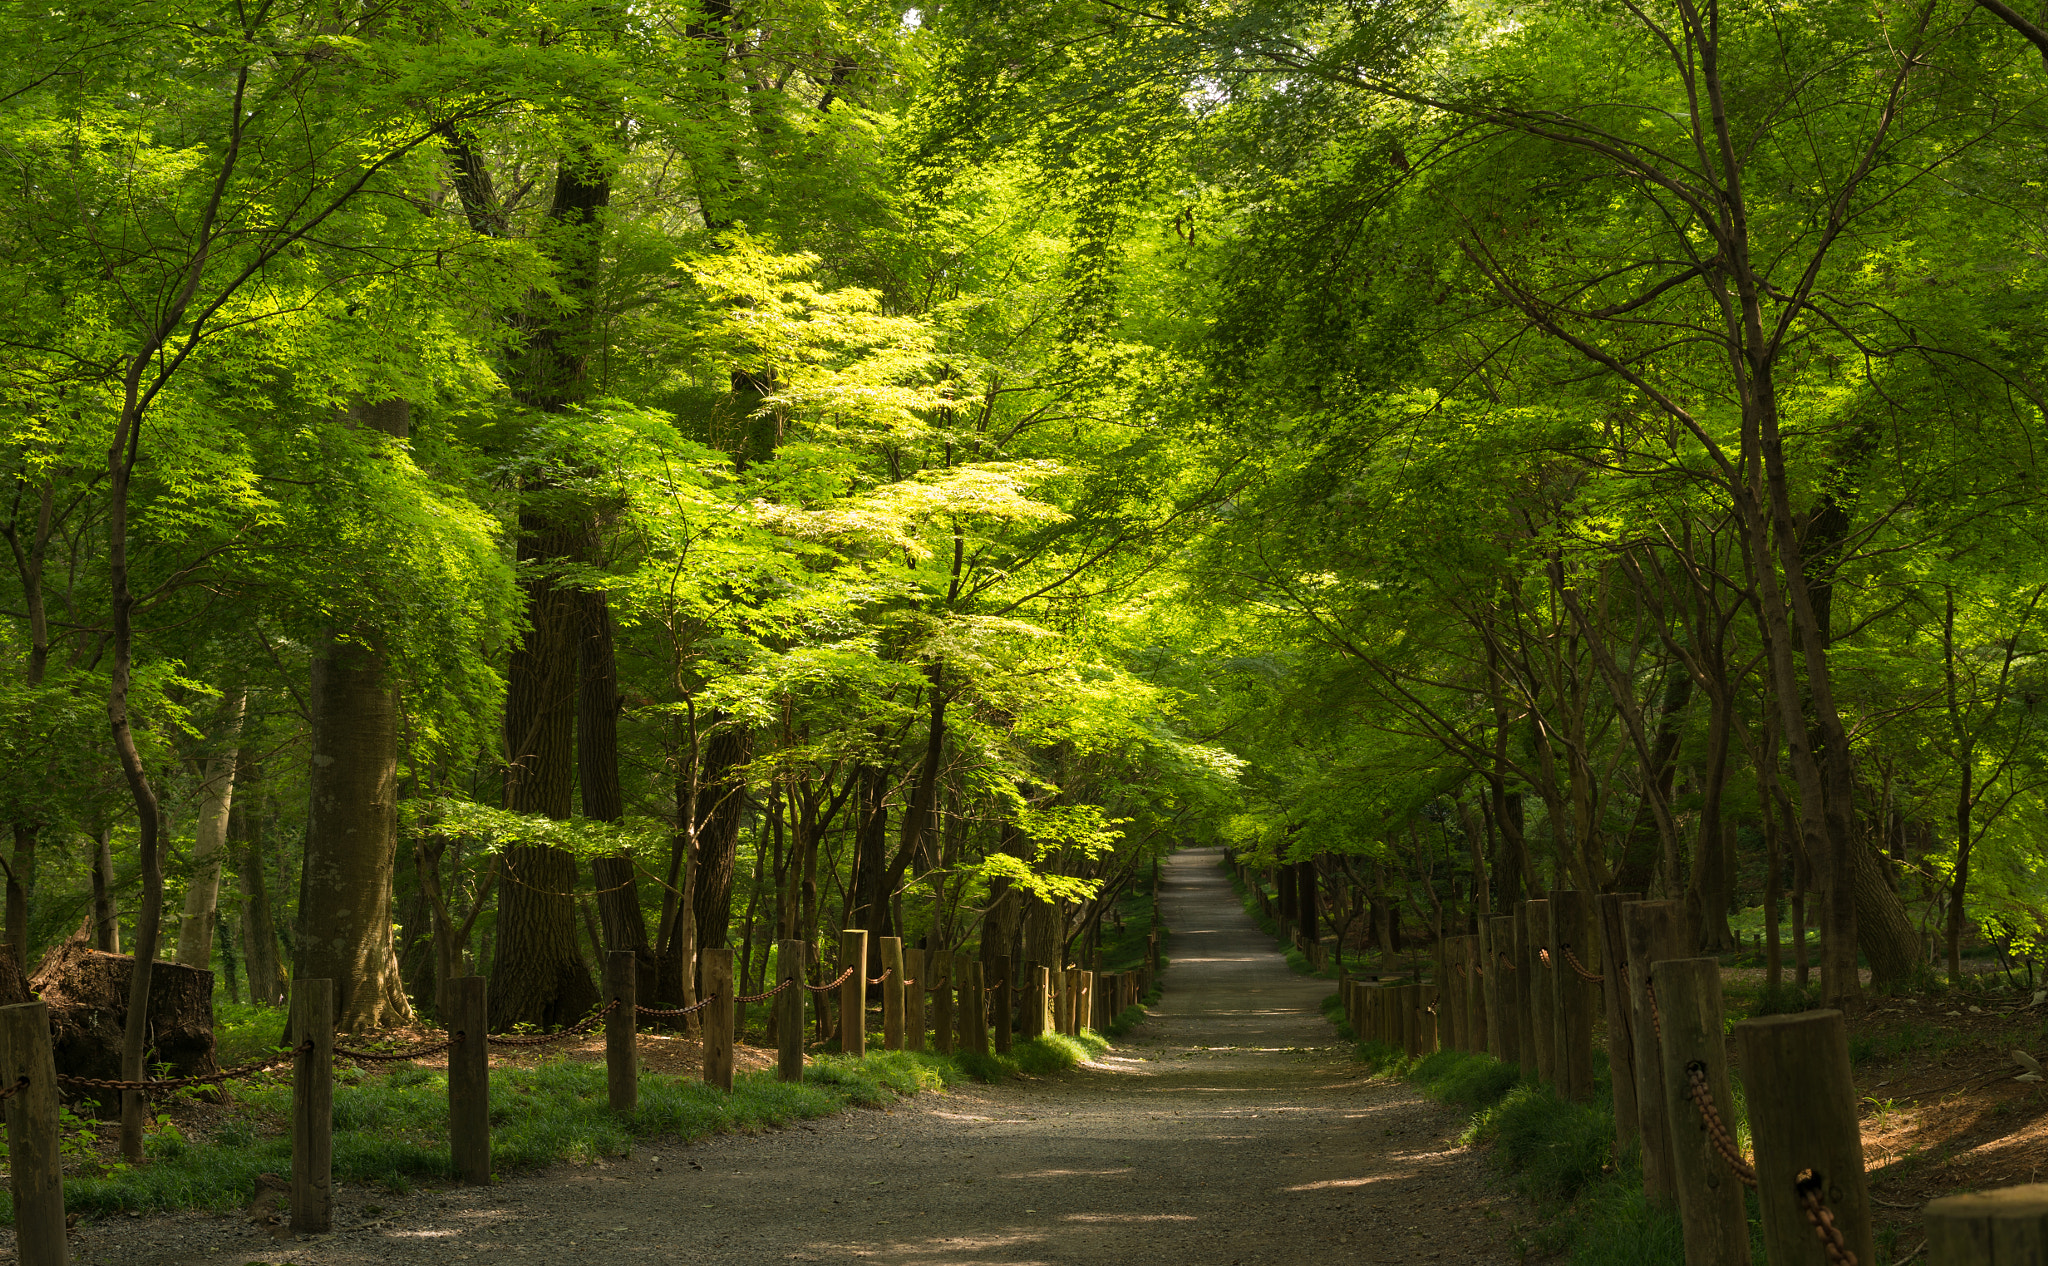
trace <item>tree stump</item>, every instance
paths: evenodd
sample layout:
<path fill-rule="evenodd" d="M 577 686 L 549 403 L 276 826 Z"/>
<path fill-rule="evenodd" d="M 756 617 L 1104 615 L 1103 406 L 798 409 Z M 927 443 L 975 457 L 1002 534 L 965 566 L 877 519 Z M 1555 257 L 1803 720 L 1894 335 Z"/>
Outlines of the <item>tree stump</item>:
<path fill-rule="evenodd" d="M 59 1074 L 100 1079 L 120 1078 L 120 1055 L 133 957 L 94 950 L 84 938 L 76 935 L 49 951 L 28 984 L 50 1008 L 54 1064 Z M 152 1042 L 144 1057 L 149 1069 L 168 1064 L 171 1077 L 207 1075 L 218 1071 L 212 1007 L 213 974 L 208 970 L 157 960 L 151 973 L 150 1024 Z M 78 1093 L 104 1116 L 119 1113 L 119 1092 L 81 1089 Z M 18 973 L 0 970 L 0 995 L 19 978 Z"/>

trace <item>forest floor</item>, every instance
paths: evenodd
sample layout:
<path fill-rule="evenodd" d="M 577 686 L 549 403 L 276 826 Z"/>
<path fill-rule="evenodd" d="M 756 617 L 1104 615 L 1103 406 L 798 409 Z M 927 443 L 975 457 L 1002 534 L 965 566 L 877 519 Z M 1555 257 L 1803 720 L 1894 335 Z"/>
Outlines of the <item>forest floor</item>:
<path fill-rule="evenodd" d="M 73 1261 L 141 1266 L 234 1266 L 283 1262 L 343 1266 L 468 1262 L 722 1263 L 859 1261 L 943 1266 L 950 1263 L 1186 1262 L 1204 1264 L 1515 1262 L 1514 1235 L 1532 1215 L 1455 1136 L 1463 1117 L 1354 1064 L 1317 1009 L 1329 983 L 1296 976 L 1238 906 L 1212 852 L 1187 852 L 1169 860 L 1161 907 L 1173 935 L 1172 966 L 1154 1015 L 1099 1061 L 1066 1075 L 956 1088 L 756 1135 L 723 1135 L 687 1145 L 640 1145 L 628 1156 L 516 1176 L 486 1188 L 433 1187 L 402 1196 L 352 1185 L 336 1191 L 336 1233 L 308 1240 L 274 1239 L 238 1214 L 119 1218 L 79 1226 Z"/>

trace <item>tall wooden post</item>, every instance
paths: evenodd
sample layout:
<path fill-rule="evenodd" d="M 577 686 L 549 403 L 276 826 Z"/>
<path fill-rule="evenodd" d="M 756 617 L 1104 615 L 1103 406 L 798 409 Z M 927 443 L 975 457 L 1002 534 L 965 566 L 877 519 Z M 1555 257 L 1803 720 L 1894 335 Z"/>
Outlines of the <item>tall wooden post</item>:
<path fill-rule="evenodd" d="M 865 1016 L 866 966 L 867 931 L 859 929 L 844 929 L 841 935 L 840 969 L 852 968 L 852 973 L 840 987 L 840 1008 L 841 1052 L 858 1058 L 866 1054 Z"/>
<path fill-rule="evenodd" d="M 2000 1266 L 2048 1261 L 2048 1183 L 2033 1183 L 1982 1192 L 1938 1198 L 1926 1204 L 1923 1221 L 1927 1237 L 1928 1266 Z"/>
<path fill-rule="evenodd" d="M 1651 993 L 1651 969 L 1655 963 L 1684 957 L 1684 906 L 1678 901 L 1647 901 L 1627 904 L 1621 910 L 1628 957 L 1627 984 L 1637 1077 L 1642 1164 L 1646 1197 L 1654 1204 L 1669 1208 L 1676 1199 L 1673 1153 L 1674 1123 L 1669 1116 L 1658 1022 Z"/>
<path fill-rule="evenodd" d="M 64 1266 L 68 1262 L 59 1124 L 60 1106 L 51 1043 L 47 1005 L 42 1000 L 0 1007 L 0 1088 L 19 1086 L 4 1103 L 18 1259 L 22 1266 Z"/>
<path fill-rule="evenodd" d="M 938 1053 L 951 1055 L 954 1051 L 954 1000 L 951 977 L 951 956 L 947 952 L 934 949 L 925 952 L 927 974 L 932 978 L 934 1007 L 932 1023 L 934 1041 Z"/>
<path fill-rule="evenodd" d="M 903 946 L 901 937 L 881 937 L 879 941 L 879 955 L 884 978 L 882 985 L 883 1045 L 885 1050 L 896 1051 L 904 1049 L 904 985 Z"/>
<path fill-rule="evenodd" d="M 700 950 L 700 965 L 703 993 L 708 1003 L 703 1012 L 702 1039 L 703 1082 L 727 1091 L 732 1090 L 734 1070 L 735 993 L 733 975 L 733 951 L 726 946 Z"/>
<path fill-rule="evenodd" d="M 1597 893 L 1593 924 L 1597 935 L 1598 955 L 1590 958 L 1582 949 L 1580 957 L 1587 960 L 1605 979 L 1599 990 L 1604 1008 L 1606 1049 L 1612 1081 L 1615 1128 L 1615 1155 L 1619 1157 L 1640 1146 L 1638 1073 L 1635 1066 L 1632 1015 L 1624 979 L 1629 962 L 1621 912 L 1625 903 L 1640 902 L 1641 893 Z"/>
<path fill-rule="evenodd" d="M 633 950 L 618 950 L 607 953 L 605 973 L 606 995 L 613 1006 L 605 1021 L 608 1105 L 615 1113 L 630 1114 L 637 1110 L 637 956 Z"/>
<path fill-rule="evenodd" d="M 1488 994 L 1493 1027 L 1490 1031 L 1490 1049 L 1495 1057 L 1508 1064 L 1518 1064 L 1520 1059 L 1520 1009 L 1517 1003 L 1519 977 L 1514 969 L 1515 919 L 1511 914 L 1490 918 L 1490 949 L 1488 967 Z"/>
<path fill-rule="evenodd" d="M 1095 985 L 1096 975 L 1093 971 L 1083 970 L 1077 973 L 1078 986 L 1075 1030 L 1077 1034 L 1085 1030 L 1093 1029 L 1095 1025 Z"/>
<path fill-rule="evenodd" d="M 1525 902 L 1528 938 L 1528 954 L 1532 967 L 1528 988 L 1530 992 L 1538 1078 L 1553 1085 L 1558 1084 L 1559 1072 L 1557 1066 L 1556 963 L 1545 961 L 1549 948 L 1551 926 L 1550 903 L 1546 898 Z"/>
<path fill-rule="evenodd" d="M 1462 938 L 1465 943 L 1467 1030 L 1468 1049 L 1476 1053 L 1484 1053 L 1490 1049 L 1486 995 L 1487 973 L 1484 952 L 1485 939 L 1475 934 L 1469 934 Z"/>
<path fill-rule="evenodd" d="M 996 988 L 993 996 L 994 1040 L 995 1051 L 1006 1056 L 1012 1048 L 1012 1038 L 1014 994 L 1011 961 L 1009 955 L 998 955 L 995 960 Z"/>
<path fill-rule="evenodd" d="M 332 1227 L 332 1143 L 334 987 L 332 979 L 300 979 L 292 982 L 291 1041 L 298 1050 L 293 1065 L 292 1186 L 290 1228 L 294 1234 L 326 1234 Z"/>
<path fill-rule="evenodd" d="M 1439 1017 L 1441 1009 L 1441 987 L 1433 982 L 1422 982 L 1417 986 L 1418 992 L 1413 1014 L 1416 1033 L 1414 1044 L 1417 1055 L 1427 1056 L 1442 1048 Z"/>
<path fill-rule="evenodd" d="M 905 1037 L 905 1049 L 921 1052 L 926 1050 L 926 1001 L 928 989 L 926 955 L 922 949 L 906 946 L 902 952 L 905 976 L 907 982 L 903 995 Z"/>
<path fill-rule="evenodd" d="M 447 981 L 446 990 L 450 1011 L 448 1027 L 454 1039 L 449 1052 L 448 1081 L 451 1153 L 458 1181 L 467 1185 L 487 1185 L 490 1180 L 488 1029 L 486 979 L 469 975 Z"/>
<path fill-rule="evenodd" d="M 804 1066 L 803 1040 L 804 978 L 806 943 L 798 939 L 785 939 L 777 943 L 777 984 L 785 986 L 774 1002 L 778 1026 L 778 1080 L 784 1082 L 802 1082 Z"/>
<path fill-rule="evenodd" d="M 1554 966 L 1556 1028 L 1557 1032 L 1556 1083 L 1562 1096 L 1578 1102 L 1590 1102 L 1595 1091 L 1592 1052 L 1592 1022 L 1594 1003 L 1590 986 L 1578 975 L 1565 951 L 1570 949 L 1583 964 L 1591 952 L 1589 904 L 1585 894 L 1574 890 L 1553 890 L 1550 895 L 1551 940 L 1550 949 Z"/>
<path fill-rule="evenodd" d="M 972 1033 L 973 1024 L 978 1021 L 981 1014 L 981 998 L 972 994 L 972 968 L 976 960 L 964 951 L 956 951 L 953 958 L 952 979 L 958 994 L 955 1010 L 956 1033 L 955 1049 L 962 1052 L 971 1052 L 977 1050 Z"/>
<path fill-rule="evenodd" d="M 1514 939 L 1510 948 L 1514 969 L 1512 973 L 1519 1040 L 1518 1061 L 1522 1080 L 1532 1082 L 1540 1079 L 1538 1052 L 1544 1040 L 1538 1033 L 1534 1000 L 1541 967 L 1535 956 L 1535 943 L 1530 928 L 1532 902 L 1524 901 L 1517 904 L 1514 916 Z"/>
<path fill-rule="evenodd" d="M 1028 1036 L 1036 1038 L 1053 1030 L 1054 999 L 1053 994 L 1053 973 L 1045 964 L 1035 964 L 1028 969 L 1032 972 L 1029 1032 Z"/>
<path fill-rule="evenodd" d="M 966 997 L 968 1004 L 963 1010 L 968 1019 L 969 1048 L 977 1054 L 986 1056 L 990 1049 L 989 1029 L 986 1020 L 989 993 L 986 985 L 984 964 L 977 958 L 969 963 Z"/>
<path fill-rule="evenodd" d="M 1665 1112 L 1670 1124 L 1677 1199 L 1683 1228 L 1686 1266 L 1747 1266 L 1750 1262 L 1748 1230 L 1742 1185 L 1713 1145 L 1689 1092 L 1689 1068 L 1698 1064 L 1723 1121 L 1732 1127 L 1732 1098 L 1725 1055 L 1718 959 L 1694 958 L 1653 962 L 1651 971 L 1662 1040 Z M 1821 1260 L 1810 1229 L 1804 1246 L 1814 1250 L 1813 1262 Z"/>
<path fill-rule="evenodd" d="M 1876 1262 L 1870 1200 L 1844 1018 L 1838 1009 L 1747 1019 L 1734 1027 L 1743 1059 L 1764 1242 L 1770 1262 L 1795 1262 L 1800 1253 L 1811 1254 L 1816 1237 L 1801 1204 L 1802 1189 L 1818 1194 L 1858 1262 Z"/>

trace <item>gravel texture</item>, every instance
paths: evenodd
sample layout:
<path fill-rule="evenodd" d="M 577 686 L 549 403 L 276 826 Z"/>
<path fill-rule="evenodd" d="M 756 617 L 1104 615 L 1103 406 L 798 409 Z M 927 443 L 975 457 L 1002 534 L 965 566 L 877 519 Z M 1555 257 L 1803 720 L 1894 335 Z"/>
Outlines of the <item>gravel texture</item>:
<path fill-rule="evenodd" d="M 765 1134 L 647 1147 L 626 1158 L 518 1177 L 483 1189 L 444 1188 L 402 1197 L 349 1187 L 336 1193 L 336 1233 L 310 1240 L 275 1239 L 240 1215 L 117 1219 L 78 1228 L 72 1261 L 130 1266 L 235 1266 L 285 1262 L 319 1266 L 408 1266 L 415 1263 L 651 1263 L 866 1262 L 909 1264 L 1151 1262 L 1217 1264 L 1518 1262 L 1512 1232 L 1527 1210 L 1489 1178 L 1479 1157 L 1455 1144 L 1456 1118 L 1404 1086 L 1362 1076 L 1316 1009 L 1330 984 L 1296 976 L 1240 909 L 1211 851 L 1189 851 L 1168 861 L 1162 914 L 1173 935 L 1166 992 L 1153 1016 L 1101 1062 L 1062 1077 L 965 1088 Z"/>

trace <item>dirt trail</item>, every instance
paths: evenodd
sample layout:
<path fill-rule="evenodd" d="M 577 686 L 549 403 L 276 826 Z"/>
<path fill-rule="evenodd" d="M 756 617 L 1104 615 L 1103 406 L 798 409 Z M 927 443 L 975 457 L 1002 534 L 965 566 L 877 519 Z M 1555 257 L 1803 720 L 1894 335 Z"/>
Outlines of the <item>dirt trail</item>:
<path fill-rule="evenodd" d="M 1330 985 L 1296 976 L 1243 913 L 1209 850 L 1169 860 L 1162 913 L 1173 934 L 1166 993 L 1156 1013 L 1103 1062 L 1068 1076 L 924 1096 L 886 1111 L 858 1111 L 770 1134 L 646 1148 L 628 1159 L 513 1179 L 487 1189 L 443 1189 L 401 1198 L 349 1188 L 337 1195 L 337 1233 L 313 1242 L 272 1242 L 233 1217 L 121 1220 L 80 1230 L 74 1261 L 142 1266 L 244 1266 L 249 1262 L 360 1266 L 464 1262 L 731 1263 L 860 1261 L 909 1264 L 1151 1262 L 1214 1264 L 1516 1262 L 1510 1239 L 1522 1208 L 1485 1177 L 1480 1159 L 1454 1145 L 1455 1118 L 1401 1086 L 1367 1081 L 1346 1059 L 1316 1007 Z"/>

